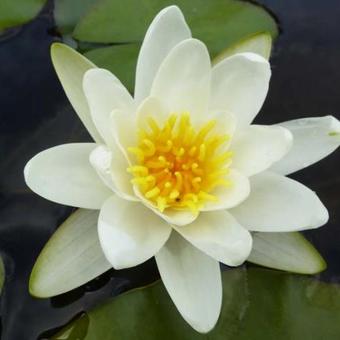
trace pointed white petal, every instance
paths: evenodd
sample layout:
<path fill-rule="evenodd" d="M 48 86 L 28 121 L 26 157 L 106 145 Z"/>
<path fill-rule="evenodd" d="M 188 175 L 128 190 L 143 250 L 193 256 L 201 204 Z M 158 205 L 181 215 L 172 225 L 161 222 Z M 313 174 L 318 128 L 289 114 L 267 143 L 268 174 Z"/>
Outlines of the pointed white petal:
<path fill-rule="evenodd" d="M 340 143 L 340 124 L 339 120 L 332 116 L 325 116 L 323 117 L 318 117 L 298 119 L 281 123 L 279 125 L 288 129 L 292 132 L 294 139 L 293 146 L 287 155 L 281 160 L 272 166 L 271 170 L 283 174 L 289 174 L 298 171 L 315 163 L 327 156 L 339 147 Z"/>
<path fill-rule="evenodd" d="M 25 180 L 30 189 L 46 199 L 59 203 L 72 206 L 91 209 L 99 209 L 106 199 L 112 195 L 112 191 L 105 186 L 89 162 L 89 155 L 95 148 L 97 144 L 91 143 L 75 143 L 61 145 L 42 151 L 33 157 L 26 165 L 24 170 Z"/>
<path fill-rule="evenodd" d="M 230 266 L 237 266 L 243 263 L 249 255 L 252 245 L 252 238 L 249 232 L 245 229 L 226 211 L 215 211 L 217 212 L 201 213 L 199 216 L 194 222 L 188 225 L 175 228 L 186 240 L 205 253 L 218 261 Z"/>
<path fill-rule="evenodd" d="M 91 117 L 90 112 L 85 95 L 83 91 L 82 83 L 85 72 L 96 67 L 95 65 L 83 56 L 68 46 L 60 43 L 54 43 L 51 47 L 51 54 L 52 62 L 61 83 L 67 96 L 78 116 L 92 137 L 96 142 L 101 143 L 102 139 L 93 122 Z"/>
<path fill-rule="evenodd" d="M 118 195 L 122 198 L 127 200 L 138 201 L 137 197 L 135 196 L 131 182 L 131 176 L 126 169 L 130 166 L 129 165 L 125 157 L 121 151 L 116 145 L 116 143 L 113 143 L 114 149 L 110 149 L 103 145 L 97 147 L 91 152 L 90 157 L 90 162 L 96 170 L 98 174 L 106 185 Z"/>
<path fill-rule="evenodd" d="M 40 254 L 35 264 L 30 278 L 29 287 L 30 292 L 33 296 L 40 297 L 49 297 L 64 293 L 82 285 L 106 271 L 112 267 L 105 257 L 100 246 L 97 231 L 98 211 L 91 210 L 79 209 L 74 213 L 60 226 L 47 243 Z"/>
<path fill-rule="evenodd" d="M 220 268 L 218 262 L 197 249 L 175 232 L 173 232 L 170 238 L 164 247 L 155 256 L 158 268 L 163 282 L 169 294 L 177 308 L 185 320 L 197 331 L 203 333 L 209 332 L 215 325 L 218 319 L 220 313 L 222 301 L 222 288 Z"/>
<path fill-rule="evenodd" d="M 85 73 L 83 81 L 83 87 L 88 103 L 93 121 L 97 129 L 107 144 L 111 145 L 113 140 L 112 129 L 110 129 L 110 115 L 114 109 L 118 109 L 124 112 L 125 115 L 133 115 L 135 110 L 134 102 L 133 99 L 127 90 L 122 84 L 117 82 L 116 77 L 110 72 L 104 69 L 100 69 L 91 69 Z"/>
<path fill-rule="evenodd" d="M 314 192 L 300 183 L 296 181 L 278 174 L 267 172 L 250 177 L 251 187 L 251 193 L 247 199 L 238 206 L 230 210 L 236 220 L 249 230 L 266 232 L 293 231 L 316 228 L 325 224 L 328 220 L 328 214 L 327 210 Z"/>
<path fill-rule="evenodd" d="M 224 60 L 213 67 L 212 74 L 212 83 L 210 105 L 210 110 L 224 110 L 232 112 L 236 115 L 238 126 L 244 126 L 250 124 L 258 113 L 262 106 L 268 91 L 270 77 L 271 73 L 268 61 L 259 55 L 252 53 L 240 53 L 232 56 Z"/>
<path fill-rule="evenodd" d="M 303 274 L 315 274 L 321 272 L 326 268 L 326 264 L 323 258 L 308 240 L 301 234 L 297 232 L 293 232 L 289 233 L 253 233 L 253 247 L 250 255 L 247 261 L 267 267 L 277 269 Z"/>
<path fill-rule="evenodd" d="M 226 187 L 220 186 L 210 193 L 218 198 L 218 201 L 208 201 L 200 211 L 212 211 L 232 208 L 236 206 L 242 202 L 248 197 L 250 192 L 250 188 L 249 179 L 238 171 L 231 169 L 229 174 L 227 175 L 226 179 L 230 181 L 230 186 Z"/>
<path fill-rule="evenodd" d="M 110 126 L 114 139 L 115 143 L 121 151 L 130 165 L 131 161 L 132 155 L 128 152 L 128 147 L 136 147 L 138 142 L 137 137 L 138 132 L 137 127 L 136 115 L 127 115 L 124 111 L 117 109 L 112 112 L 110 116 Z"/>
<path fill-rule="evenodd" d="M 290 149 L 293 143 L 293 138 L 289 130 L 278 126 L 271 126 L 251 125 L 238 133 L 232 143 L 231 149 L 233 152 L 233 167 L 249 177 L 267 169 L 274 163 L 284 157 Z"/>
<path fill-rule="evenodd" d="M 98 223 L 98 232 L 101 245 L 105 256 L 115 269 L 119 269 L 132 267 L 142 263 L 154 256 L 168 239 L 171 232 L 171 228 L 167 223 L 141 204 L 124 200 L 116 196 L 113 196 L 105 202 L 101 210 Z"/>
<path fill-rule="evenodd" d="M 164 8 L 154 19 L 149 27 L 144 39 L 138 58 L 136 72 L 135 98 L 138 103 L 150 94 L 151 85 L 160 65 L 172 48 L 182 41 L 191 37 L 191 33 L 179 8 L 175 6 L 169 6 L 171 7 Z"/>
<path fill-rule="evenodd" d="M 271 52 L 272 46 L 272 38 L 270 34 L 266 33 L 260 33 L 240 41 L 224 50 L 213 59 L 213 63 L 216 64 L 233 55 L 246 52 L 251 52 L 260 55 L 266 59 L 269 60 Z"/>
<path fill-rule="evenodd" d="M 174 225 L 181 226 L 192 223 L 198 216 L 198 214 L 194 213 L 189 210 L 178 210 L 171 208 L 166 209 L 162 212 L 151 202 L 147 199 L 145 197 L 140 191 L 137 186 L 134 186 L 134 190 L 135 194 L 146 207 L 150 209 L 156 214 L 164 219 L 168 223 Z"/>
<path fill-rule="evenodd" d="M 205 45 L 201 42 L 195 39 L 188 39 L 183 41 L 174 47 L 162 63 L 155 77 L 151 91 L 151 95 L 159 98 L 169 112 L 177 112 L 175 113 L 189 112 L 193 115 L 199 116 L 207 113 L 207 109 L 210 85 L 211 68 L 209 54 Z"/>

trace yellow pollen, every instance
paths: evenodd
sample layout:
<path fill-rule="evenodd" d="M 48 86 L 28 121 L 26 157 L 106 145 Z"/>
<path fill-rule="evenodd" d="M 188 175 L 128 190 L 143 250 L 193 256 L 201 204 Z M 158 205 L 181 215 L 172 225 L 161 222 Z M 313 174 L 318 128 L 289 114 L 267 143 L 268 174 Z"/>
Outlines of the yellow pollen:
<path fill-rule="evenodd" d="M 126 169 L 133 177 L 131 181 L 150 202 L 162 212 L 169 207 L 179 210 L 188 209 L 196 214 L 206 203 L 218 201 L 218 197 L 213 192 L 218 187 L 229 187 L 233 184 L 230 180 L 229 168 L 232 160 L 232 152 L 221 146 L 230 141 L 230 135 L 221 135 L 214 131 L 216 124 L 216 120 L 210 120 L 198 129 L 191 124 L 189 113 L 185 112 L 180 114 L 171 114 L 162 126 L 155 119 L 150 116 L 146 120 L 148 126 L 146 130 L 141 129 L 138 133 L 138 145 L 128 148 L 129 152 L 135 156 L 136 163 Z"/>

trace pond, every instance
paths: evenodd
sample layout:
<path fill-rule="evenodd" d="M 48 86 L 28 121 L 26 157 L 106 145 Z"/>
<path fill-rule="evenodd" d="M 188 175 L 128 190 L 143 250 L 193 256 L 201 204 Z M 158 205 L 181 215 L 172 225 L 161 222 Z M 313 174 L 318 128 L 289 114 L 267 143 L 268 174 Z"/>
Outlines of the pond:
<path fill-rule="evenodd" d="M 64 143 L 89 141 L 90 137 L 71 107 L 58 80 L 50 60 L 49 49 L 52 42 L 61 40 L 53 18 L 53 4 L 51 0 L 33 21 L 0 36 L 0 100 L 1 104 L 0 143 L 1 147 L 0 188 L 0 251 L 4 260 L 6 272 L 6 280 L 1 299 L 1 340 L 33 340 L 47 338 L 77 315 L 90 309 L 106 299 L 131 289 L 154 282 L 160 277 L 153 259 L 135 268 L 119 271 L 111 270 L 85 285 L 70 292 L 50 299 L 37 299 L 30 296 L 28 290 L 29 276 L 35 261 L 44 245 L 59 225 L 74 209 L 45 200 L 32 192 L 26 186 L 23 175 L 23 169 L 27 161 L 38 152 L 49 147 Z M 286 1 L 264 0 L 259 2 L 276 16 L 281 32 L 275 43 L 271 61 L 273 73 L 268 96 L 260 114 L 256 119 L 257 123 L 270 124 L 303 117 L 330 115 L 340 118 L 340 64 L 340 3 L 335 0 L 294 0 Z M 327 261 L 329 267 L 317 277 L 321 280 L 333 283 L 340 283 L 340 204 L 339 196 L 340 182 L 340 154 L 334 153 L 321 162 L 291 176 L 315 191 L 330 212 L 330 219 L 327 225 L 320 229 L 304 232 Z M 264 336 L 268 340 L 273 338 Z"/>

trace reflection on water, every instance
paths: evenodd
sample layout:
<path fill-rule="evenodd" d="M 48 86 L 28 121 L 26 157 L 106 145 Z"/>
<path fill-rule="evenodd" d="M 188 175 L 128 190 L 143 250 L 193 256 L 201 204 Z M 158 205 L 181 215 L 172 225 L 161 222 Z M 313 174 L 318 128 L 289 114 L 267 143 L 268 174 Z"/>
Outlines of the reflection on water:
<path fill-rule="evenodd" d="M 0 82 L 1 86 L 0 161 L 0 249 L 4 256 L 7 274 L 5 289 L 1 300 L 2 340 L 28 339 L 35 340 L 42 333 L 66 323 L 76 315 L 108 297 L 155 280 L 158 276 L 153 260 L 132 270 L 110 271 L 94 281 L 67 294 L 48 300 L 33 299 L 28 293 L 27 284 L 30 271 L 39 252 L 56 227 L 69 215 L 73 209 L 49 202 L 29 192 L 24 183 L 22 170 L 27 160 L 40 151 L 51 146 L 69 142 L 89 141 L 89 137 L 69 105 L 52 68 L 49 57 L 49 46 L 56 38 L 49 34 L 53 26 L 49 8 L 34 22 L 15 32 L 9 38 L 0 40 Z M 335 0 L 320 1 L 314 0 L 277 1 L 266 0 L 262 2 L 275 12 L 280 19 L 283 32 L 278 40 L 272 60 L 273 74 L 269 95 L 257 122 L 272 123 L 305 116 L 314 116 L 330 114 L 337 115 L 340 110 L 340 71 L 338 64 L 340 57 L 340 21 L 340 4 Z M 306 233 L 327 260 L 329 267 L 320 277 L 325 280 L 340 282 L 340 228 L 340 213 L 338 195 L 340 185 L 339 156 L 334 154 L 322 163 L 293 176 L 316 191 L 331 213 L 330 223 L 324 228 Z"/>

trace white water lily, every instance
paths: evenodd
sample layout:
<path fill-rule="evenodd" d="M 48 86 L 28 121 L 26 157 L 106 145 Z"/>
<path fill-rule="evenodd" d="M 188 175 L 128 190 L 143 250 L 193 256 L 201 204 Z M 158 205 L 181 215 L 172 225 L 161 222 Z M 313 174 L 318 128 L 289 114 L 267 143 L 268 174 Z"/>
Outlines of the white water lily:
<path fill-rule="evenodd" d="M 289 122 L 274 126 L 263 126 L 251 124 L 261 107 L 267 94 L 271 71 L 268 61 L 259 55 L 247 52 L 232 55 L 212 67 L 207 49 L 202 42 L 193 38 L 181 12 L 177 7 L 172 6 L 160 11 L 148 29 L 138 58 L 134 99 L 113 74 L 94 65 L 63 44 L 55 44 L 52 48 L 53 62 L 67 95 L 95 142 L 60 145 L 39 153 L 28 162 L 25 169 L 25 181 L 33 191 L 52 201 L 81 208 L 72 222 L 87 225 L 82 234 L 73 227 L 65 226 L 73 236 L 77 235 L 75 241 L 62 248 L 68 238 L 58 238 L 58 260 L 68 262 L 62 251 L 72 258 L 73 248 L 77 255 L 73 259 L 77 265 L 86 261 L 97 267 L 90 273 L 84 270 L 70 283 L 49 293 L 46 284 L 53 284 L 53 275 L 46 274 L 45 286 L 38 282 L 33 290 L 40 296 L 54 295 L 81 284 L 112 267 L 118 269 L 135 266 L 155 256 L 162 280 L 177 308 L 186 321 L 199 332 L 209 332 L 217 322 L 222 302 L 222 289 L 219 262 L 232 266 L 241 265 L 248 257 L 252 248 L 251 231 L 270 232 L 286 232 L 320 227 L 328 221 L 328 212 L 314 192 L 285 175 L 316 162 L 334 150 L 340 142 L 325 142 L 318 134 L 320 126 L 339 133 L 340 124 L 334 117 L 314 118 Z M 95 226 L 98 214 L 100 209 L 98 220 L 99 243 L 90 226 Z M 309 148 L 309 141 L 315 137 L 313 148 Z M 99 244 L 105 256 L 100 256 Z"/>

